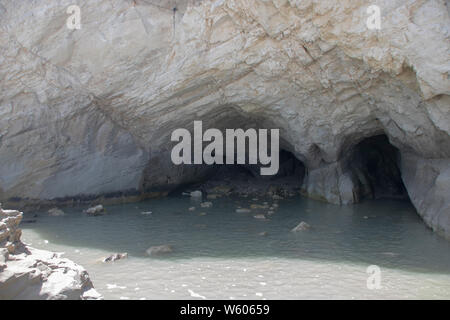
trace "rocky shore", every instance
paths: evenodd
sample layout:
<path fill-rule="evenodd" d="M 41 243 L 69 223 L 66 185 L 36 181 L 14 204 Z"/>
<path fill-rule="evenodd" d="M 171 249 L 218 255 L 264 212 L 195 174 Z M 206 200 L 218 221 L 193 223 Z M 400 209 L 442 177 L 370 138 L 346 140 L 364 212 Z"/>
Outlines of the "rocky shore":
<path fill-rule="evenodd" d="M 102 297 L 94 288 L 86 270 L 69 259 L 62 258 L 60 253 L 55 253 L 30 247 L 21 241 L 21 230 L 19 226 L 22 219 L 22 213 L 15 210 L 3 210 L 0 206 L 0 300 L 21 299 L 38 299 L 57 300 L 66 299 L 77 300 L 102 299 Z"/>

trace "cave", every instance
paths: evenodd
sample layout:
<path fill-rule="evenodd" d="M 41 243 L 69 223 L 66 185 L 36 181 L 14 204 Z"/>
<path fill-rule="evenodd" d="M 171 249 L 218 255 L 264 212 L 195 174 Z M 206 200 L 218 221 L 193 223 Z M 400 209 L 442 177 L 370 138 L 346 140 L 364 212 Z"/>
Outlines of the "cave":
<path fill-rule="evenodd" d="M 354 147 L 349 161 L 349 165 L 358 183 L 358 195 L 360 200 L 367 199 L 398 199 L 405 200 L 409 199 L 407 191 L 403 183 L 400 168 L 400 155 L 399 150 L 390 143 L 388 137 L 383 134 L 366 138 L 360 142 Z"/>
<path fill-rule="evenodd" d="M 175 186 L 169 193 L 174 194 L 181 193 L 187 190 L 201 190 L 206 195 L 216 189 L 226 187 L 228 194 L 239 195 L 252 195 L 257 196 L 277 194 L 281 196 L 292 196 L 301 194 L 314 199 L 322 199 L 315 196 L 314 191 L 311 191 L 311 186 L 317 185 L 318 178 L 314 174 L 313 169 L 309 168 L 282 144 L 285 147 L 280 149 L 279 156 L 279 171 L 274 175 L 260 175 L 262 164 L 234 164 L 192 165 L 185 167 L 183 173 L 180 177 L 183 182 Z M 353 183 L 353 202 L 335 202 L 343 204 L 356 203 L 366 200 L 392 199 L 410 201 L 408 193 L 403 181 L 400 166 L 401 156 L 399 150 L 391 144 L 386 134 L 381 134 L 361 139 L 342 156 L 343 174 L 350 173 Z M 325 185 L 333 186 L 333 179 L 326 180 L 334 176 L 331 172 L 325 175 Z M 248 154 L 246 154 L 246 163 L 248 163 Z M 324 201 L 334 202 L 328 199 Z"/>
<path fill-rule="evenodd" d="M 15 299 L 108 299 L 229 300 L 266 299 L 450 299 L 450 245 L 438 236 L 450 239 L 450 84 L 449 1 L 349 1 L 325 0 L 321 1 L 251 0 L 135 0 L 91 1 L 0 1 L 0 62 L 0 300 Z M 264 138 L 270 129 L 270 143 Z"/>
<path fill-rule="evenodd" d="M 261 165 L 239 164 L 228 165 L 224 164 L 218 165 L 214 164 L 208 174 L 204 176 L 202 180 L 188 185 L 188 189 L 201 189 L 205 194 L 219 186 L 228 188 L 230 194 L 241 195 L 263 195 L 268 193 L 283 196 L 294 195 L 299 193 L 305 174 L 306 170 L 303 162 L 296 158 L 294 154 L 289 151 L 281 149 L 279 155 L 279 171 L 274 175 L 265 176 L 260 174 Z M 174 193 L 184 190 L 186 186 L 181 187 L 183 188 L 178 188 Z"/>

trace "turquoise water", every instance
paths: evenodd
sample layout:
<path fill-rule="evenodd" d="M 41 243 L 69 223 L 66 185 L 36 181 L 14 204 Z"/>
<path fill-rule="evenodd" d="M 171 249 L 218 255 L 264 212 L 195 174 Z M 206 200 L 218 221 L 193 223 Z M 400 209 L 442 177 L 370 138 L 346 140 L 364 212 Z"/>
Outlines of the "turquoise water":
<path fill-rule="evenodd" d="M 38 248 L 65 252 L 65 256 L 84 266 L 88 271 L 97 290 L 109 299 L 242 299 L 331 299 L 450 298 L 450 242 L 438 236 L 426 227 L 409 202 L 383 200 L 368 201 L 352 206 L 336 206 L 299 197 L 276 201 L 269 198 L 225 198 L 210 200 L 214 205 L 210 208 L 201 208 L 198 202 L 188 197 L 175 196 L 126 205 L 106 206 L 107 215 L 91 217 L 82 213 L 82 208 L 65 208 L 66 216 L 52 217 L 44 212 L 37 212 L 37 219 L 28 213 L 23 220 L 36 219 L 36 223 L 22 224 L 24 241 Z M 381 271 L 381 288 L 372 290 L 367 287 L 368 274 L 366 270 L 369 265 L 377 265 Z M 148 247 L 167 244 L 173 246 L 173 253 L 152 257 L 145 254 Z M 267 215 L 268 209 L 254 209 L 247 213 L 235 213 L 238 207 L 246 208 L 264 202 L 270 207 L 277 201 L 278 206 L 272 215 Z M 128 259 L 105 264 L 98 260 L 114 252 L 128 252 Z M 302 221 L 308 222 L 312 229 L 295 233 L 289 231 Z M 255 219 L 255 214 L 266 214 L 267 220 Z"/>

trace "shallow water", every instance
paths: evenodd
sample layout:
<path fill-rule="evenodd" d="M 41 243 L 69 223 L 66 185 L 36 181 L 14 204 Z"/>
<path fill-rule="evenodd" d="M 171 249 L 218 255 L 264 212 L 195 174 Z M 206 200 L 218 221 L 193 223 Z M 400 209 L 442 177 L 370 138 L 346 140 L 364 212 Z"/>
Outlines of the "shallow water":
<path fill-rule="evenodd" d="M 87 268 L 96 289 L 108 299 L 370 299 L 450 299 L 450 242 L 439 237 L 426 227 L 409 202 L 381 200 L 365 202 L 351 206 L 337 206 L 302 198 L 296 198 L 278 201 L 279 206 L 268 220 L 255 219 L 254 214 L 267 213 L 264 209 L 254 210 L 250 213 L 235 213 L 237 206 L 248 208 L 251 203 L 274 202 L 270 199 L 231 198 L 212 200 L 213 208 L 201 208 L 198 202 L 186 197 L 174 197 L 107 207 L 107 216 L 90 217 L 80 212 L 84 208 L 68 208 L 64 217 L 52 217 L 40 211 L 36 219 L 30 214 L 25 215 L 24 220 L 37 219 L 36 223 L 22 223 L 24 241 L 34 247 L 66 253 L 63 255 Z M 381 270 L 381 289 L 367 289 L 368 265 L 378 265 Z M 175 249 L 172 254 L 150 258 L 145 252 L 150 246 L 169 244 Z M 98 262 L 101 258 L 115 252 L 127 252 L 130 258 L 112 263 Z M 300 232 L 289 232 L 301 221 L 306 221 L 313 228 Z M 193 206 L 197 207 L 194 212 L 187 209 Z M 267 232 L 267 236 L 261 236 L 260 232 Z M 141 214 L 150 210 L 153 214 Z"/>

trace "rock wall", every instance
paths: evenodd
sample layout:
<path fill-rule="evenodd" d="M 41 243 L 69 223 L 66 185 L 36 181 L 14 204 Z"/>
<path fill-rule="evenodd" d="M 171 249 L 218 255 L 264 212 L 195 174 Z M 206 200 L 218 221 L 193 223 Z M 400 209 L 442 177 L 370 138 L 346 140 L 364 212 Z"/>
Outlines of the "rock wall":
<path fill-rule="evenodd" d="M 445 173 L 450 166 L 450 21 L 448 0 L 375 0 L 370 3 L 381 8 L 381 30 L 369 30 L 366 26 L 368 1 L 359 0 L 230 0 L 176 1 L 176 12 L 167 1 L 119 0 L 84 1 L 79 3 L 81 10 L 81 30 L 71 30 L 66 27 L 67 8 L 73 1 L 0 1 L 0 199 L 49 199 L 122 192 L 140 192 L 169 189 L 196 179 L 203 174 L 202 169 L 173 166 L 170 161 L 170 133 L 177 128 L 192 128 L 193 120 L 203 120 L 204 127 L 229 128 L 243 127 L 266 128 L 281 128 L 282 147 L 296 155 L 307 167 L 303 188 L 306 194 L 335 203 L 353 203 L 358 199 L 354 178 L 348 170 L 347 156 L 362 139 L 384 133 L 401 154 L 405 184 L 412 201 L 427 224 L 446 235 L 450 235 L 448 200 L 441 200 L 448 177 Z M 435 180 L 425 183 L 417 172 L 417 163 L 427 163 L 427 170 L 442 172 Z M 437 184 L 435 192 L 429 192 L 426 197 L 418 189 Z"/>
<path fill-rule="evenodd" d="M 20 241 L 21 231 L 18 227 L 22 217 L 22 213 L 15 210 L 4 210 L 0 209 L 0 300 L 22 299 L 49 299 L 53 300 L 68 299 L 78 300 L 99 299 L 103 297 L 95 291 L 86 270 L 68 259 L 62 258 L 57 253 L 31 248 Z"/>

